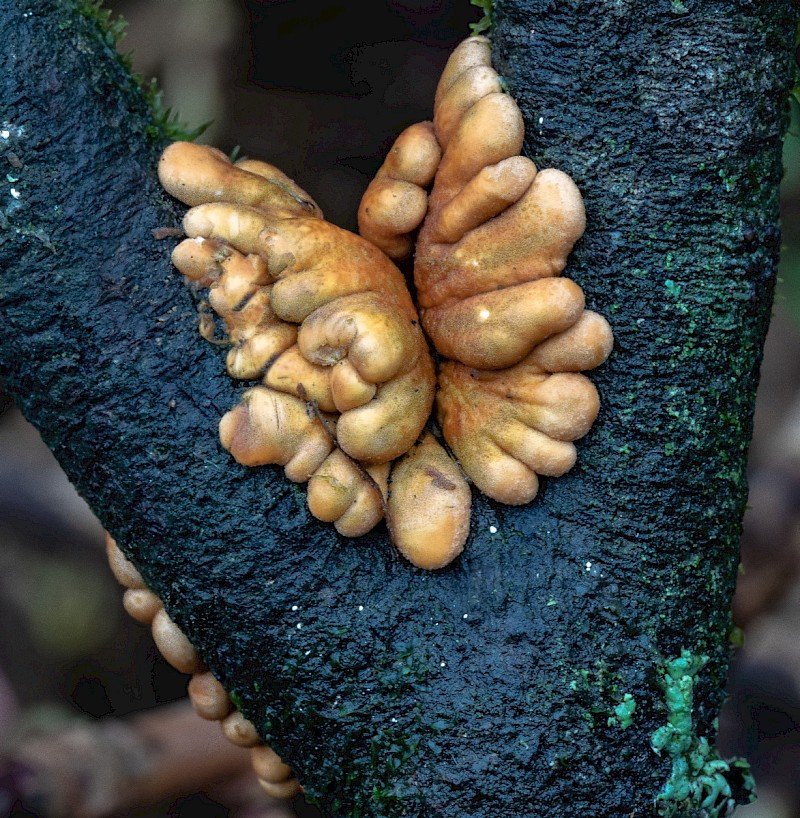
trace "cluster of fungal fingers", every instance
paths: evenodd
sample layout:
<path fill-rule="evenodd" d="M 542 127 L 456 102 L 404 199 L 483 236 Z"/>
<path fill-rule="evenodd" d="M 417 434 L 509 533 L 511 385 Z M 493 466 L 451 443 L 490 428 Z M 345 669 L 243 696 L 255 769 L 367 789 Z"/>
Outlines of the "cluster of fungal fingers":
<path fill-rule="evenodd" d="M 401 134 L 358 208 L 361 237 L 326 222 L 314 200 L 280 171 L 263 161 L 232 162 L 218 149 L 176 142 L 163 153 L 158 174 L 166 191 L 191 207 L 184 219 L 185 240 L 174 249 L 173 262 L 222 322 L 229 375 L 239 380 L 259 381 L 220 422 L 220 442 L 243 466 L 282 465 L 289 480 L 307 482 L 310 513 L 347 536 L 363 536 L 385 517 L 392 542 L 413 563 L 424 568 L 442 568 L 461 552 L 468 534 L 471 495 L 463 473 L 488 497 L 507 504 L 528 504 L 538 493 L 539 476 L 561 476 L 577 461 L 574 441 L 587 434 L 599 411 L 598 393 L 583 372 L 605 361 L 614 341 L 606 319 L 586 309 L 581 287 L 560 274 L 586 223 L 582 199 L 573 181 L 560 170 L 541 170 L 520 154 L 524 136 L 522 116 L 492 67 L 489 40 L 473 36 L 456 48 L 445 67 L 436 92 L 433 121 L 413 125 Z M 408 257 L 413 251 L 418 312 L 394 260 Z M 435 415 L 449 451 L 425 427 L 435 402 Z M 206 311 L 201 322 L 201 334 L 213 341 L 218 322 Z M 429 352 L 428 338 L 437 353 L 438 371 Z"/>
<path fill-rule="evenodd" d="M 217 149 L 179 141 L 166 149 L 159 164 L 159 178 L 166 191 L 191 207 L 182 222 L 187 237 L 173 251 L 173 263 L 205 299 L 222 324 L 228 349 L 227 370 L 234 379 L 262 382 L 246 391 L 240 403 L 220 420 L 220 441 L 238 462 L 247 466 L 282 465 L 289 480 L 308 483 L 308 505 L 312 514 L 347 536 L 363 536 L 385 516 L 393 543 L 420 568 L 440 568 L 462 550 L 468 531 L 470 493 L 464 477 L 433 436 L 423 432 L 434 402 L 435 378 L 433 361 L 405 280 L 393 262 L 373 244 L 324 220 L 315 202 L 282 172 L 267 163 L 251 160 L 233 163 Z M 216 321 L 206 313 L 200 331 L 209 338 L 215 334 Z"/>
<path fill-rule="evenodd" d="M 231 743 L 251 750 L 252 765 L 262 789 L 273 798 L 290 799 L 300 792 L 301 787 L 291 770 L 272 749 L 262 742 L 253 724 L 234 708 L 227 693 L 220 682 L 203 663 L 191 642 L 167 614 L 159 597 L 147 587 L 140 573 L 121 551 L 112 537 L 106 533 L 106 553 L 112 572 L 119 583 L 124 587 L 123 606 L 130 616 L 140 623 L 150 626 L 154 642 L 168 663 L 180 672 L 191 675 L 187 690 L 190 702 L 198 716 L 207 720 L 220 722 L 223 734 Z"/>
<path fill-rule="evenodd" d="M 604 317 L 585 309 L 583 292 L 577 284 L 562 276 L 569 253 L 586 226 L 582 198 L 571 177 L 556 169 L 540 170 L 521 154 L 525 126 L 515 101 L 504 91 L 491 63 L 490 42 L 484 37 L 471 37 L 456 48 L 444 69 L 436 91 L 433 122 L 414 125 L 401 134 L 384 165 L 364 195 L 359 212 L 359 229 L 396 260 L 408 253 L 416 229 L 414 276 L 422 324 L 439 357 L 435 411 L 445 440 L 461 466 L 481 492 L 500 502 L 517 505 L 530 502 L 537 494 L 540 475 L 559 477 L 575 464 L 577 453 L 573 442 L 588 433 L 600 408 L 595 386 L 581 372 L 602 364 L 614 344 L 611 330 Z M 429 165 L 436 155 L 441 155 L 428 195 Z"/>

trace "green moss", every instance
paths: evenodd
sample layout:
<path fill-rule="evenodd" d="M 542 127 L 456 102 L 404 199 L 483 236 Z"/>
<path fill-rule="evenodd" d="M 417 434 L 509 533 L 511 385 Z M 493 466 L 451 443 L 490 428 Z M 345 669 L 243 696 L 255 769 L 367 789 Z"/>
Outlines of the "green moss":
<path fill-rule="evenodd" d="M 482 9 L 484 13 L 482 18 L 478 22 L 470 24 L 470 28 L 473 35 L 477 35 L 482 34 L 491 29 L 492 23 L 492 10 L 493 0 L 470 0 L 471 4 Z"/>
<path fill-rule="evenodd" d="M 131 55 L 119 53 L 118 46 L 128 23 L 120 16 L 114 17 L 112 11 L 104 8 L 103 0 L 72 0 L 76 10 L 80 15 L 94 24 L 105 45 L 116 53 L 118 61 L 139 87 L 151 112 L 153 121 L 146 129 L 146 136 L 153 141 L 165 140 L 170 141 L 195 141 L 206 129 L 210 123 L 206 123 L 194 128 L 181 121 L 179 116 L 169 108 L 164 108 L 162 91 L 158 87 L 155 79 L 147 79 L 140 73 L 133 71 Z"/>
<path fill-rule="evenodd" d="M 795 83 L 792 90 L 792 94 L 795 100 L 800 104 L 800 64 L 796 64 L 795 79 Z M 800 48 L 800 19 L 798 21 L 795 40 L 797 48 Z"/>
<path fill-rule="evenodd" d="M 731 646 L 738 649 L 744 647 L 745 641 L 745 631 L 740 627 L 736 626 L 732 626 L 729 633 L 729 642 Z"/>
<path fill-rule="evenodd" d="M 693 719 L 693 696 L 696 677 L 708 661 L 708 657 L 695 655 L 684 649 L 680 656 L 665 662 L 661 682 L 665 694 L 667 711 L 667 723 L 656 730 L 650 740 L 655 753 L 668 755 L 672 762 L 670 776 L 656 800 L 659 815 L 669 818 L 679 813 L 689 813 L 701 809 L 710 818 L 726 814 L 733 796 L 732 780 L 739 779 L 743 790 L 752 796 L 754 785 L 746 762 L 737 759 L 730 762 L 721 758 L 705 736 L 696 735 Z"/>
<path fill-rule="evenodd" d="M 228 694 L 231 701 L 233 705 L 236 709 L 241 711 L 244 706 L 243 698 L 234 690 L 230 690 Z"/>
<path fill-rule="evenodd" d="M 116 48 L 128 23 L 120 16 L 114 18 L 112 11 L 104 8 L 103 0 L 77 0 L 77 10 L 79 14 L 95 22 L 102 33 L 107 44 L 112 48 Z"/>

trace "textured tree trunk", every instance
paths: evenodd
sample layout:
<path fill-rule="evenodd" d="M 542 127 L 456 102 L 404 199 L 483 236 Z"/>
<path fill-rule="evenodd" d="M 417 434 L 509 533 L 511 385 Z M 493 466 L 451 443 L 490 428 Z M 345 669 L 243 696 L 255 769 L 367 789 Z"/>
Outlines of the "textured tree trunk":
<path fill-rule="evenodd" d="M 476 495 L 468 549 L 454 565 L 436 574 L 420 572 L 393 555 L 383 528 L 359 541 L 345 540 L 307 514 L 304 489 L 287 483 L 277 468 L 244 469 L 217 445 L 216 422 L 241 390 L 224 373 L 222 355 L 197 335 L 195 304 L 168 261 L 173 240 L 155 240 L 152 230 L 177 225 L 181 209 L 162 195 L 154 175 L 160 147 L 144 99 L 94 22 L 81 17 L 69 0 L 1 3 L 0 146 L 10 176 L 0 198 L 0 376 L 75 483 L 266 740 L 295 767 L 308 793 L 331 816 L 580 816 L 719 815 L 748 793 L 742 769 L 719 762 L 710 748 L 728 662 L 729 611 L 746 490 L 744 470 L 761 350 L 770 310 L 779 240 L 777 190 L 797 6 L 795 0 L 495 2 L 495 60 L 525 112 L 531 157 L 573 173 L 585 196 L 589 222 L 568 272 L 586 291 L 588 304 L 610 317 L 618 343 L 610 361 L 594 375 L 604 407 L 572 474 L 548 484 L 528 508 L 503 507 Z"/>

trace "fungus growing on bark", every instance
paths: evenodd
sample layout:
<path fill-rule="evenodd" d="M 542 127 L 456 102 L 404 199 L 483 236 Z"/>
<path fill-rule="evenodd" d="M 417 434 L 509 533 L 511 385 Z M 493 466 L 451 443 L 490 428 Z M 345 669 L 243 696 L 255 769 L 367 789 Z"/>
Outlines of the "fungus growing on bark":
<path fill-rule="evenodd" d="M 407 559 L 421 568 L 436 569 L 446 566 L 463 550 L 469 531 L 471 503 L 471 492 L 458 466 L 429 432 L 393 467 L 388 505 L 390 530 L 394 544 Z"/>
<path fill-rule="evenodd" d="M 207 302 L 221 318 L 231 348 L 227 360 L 228 373 L 239 379 L 263 378 L 263 385 L 248 389 L 240 403 L 220 420 L 220 442 L 243 466 L 282 465 L 289 480 L 308 482 L 308 507 L 318 519 L 332 523 L 345 536 L 361 536 L 385 516 L 390 463 L 405 454 L 417 440 L 433 406 L 435 378 L 433 364 L 414 306 L 401 273 L 381 251 L 366 240 L 325 222 L 317 209 L 309 213 L 310 197 L 268 164 L 248 160 L 234 166 L 220 151 L 177 143 L 164 152 L 158 171 L 167 191 L 194 207 L 183 218 L 187 238 L 175 248 L 172 260 L 193 287 L 208 290 Z M 424 158 L 397 165 L 421 183 L 429 184 L 439 158 L 438 146 Z M 462 540 L 435 544 L 455 555 L 463 546 L 463 526 L 445 525 L 440 530 Z M 409 509 L 395 509 L 396 530 L 403 530 Z M 196 171 L 200 180 L 194 189 L 190 180 Z M 459 475 L 463 494 L 468 492 L 463 476 Z"/>
<path fill-rule="evenodd" d="M 222 720 L 221 725 L 223 735 L 232 743 L 238 746 L 249 748 L 259 745 L 261 742 L 260 738 L 253 723 L 244 717 L 240 711 L 234 711 Z"/>
<path fill-rule="evenodd" d="M 208 288 L 208 303 L 223 320 L 231 348 L 227 357 L 227 370 L 232 377 L 240 379 L 254 379 L 260 377 L 275 358 L 296 342 L 297 328 L 276 316 L 271 307 L 270 298 L 271 277 L 263 260 L 255 254 L 242 254 L 233 247 L 218 241 L 199 238 L 183 240 L 173 251 L 173 262 L 189 281 Z"/>
<path fill-rule="evenodd" d="M 211 147 L 188 142 L 176 142 L 166 148 L 159 163 L 158 174 L 162 185 L 171 195 L 191 206 L 214 201 L 224 201 L 265 208 L 278 215 L 323 216 L 319 206 L 295 182 L 274 166 L 255 160 L 242 160 L 234 165 L 223 152 Z"/>
<path fill-rule="evenodd" d="M 416 248 L 414 273 L 423 324 L 438 351 L 448 358 L 483 369 L 504 368 L 520 361 L 543 339 L 574 324 L 583 309 L 583 295 L 578 286 L 566 279 L 553 279 L 565 269 L 567 256 L 585 228 L 583 201 L 573 181 L 563 172 L 550 168 L 539 173 L 531 161 L 519 155 L 525 134 L 521 113 L 511 97 L 501 92 L 492 68 L 489 44 L 483 37 L 462 42 L 450 58 L 439 83 L 434 114 L 434 132 L 444 152 L 430 196 L 428 215 L 422 225 Z"/>
<path fill-rule="evenodd" d="M 153 592 L 146 588 L 128 588 L 123 595 L 123 606 L 126 612 L 134 619 L 142 624 L 150 625 L 158 612 L 162 605 L 161 601 Z"/>
<path fill-rule="evenodd" d="M 362 466 L 339 450 L 334 450 L 310 478 L 308 486 L 308 508 L 317 519 L 334 524 L 339 533 L 349 537 L 357 537 L 367 533 L 383 518 L 388 488 L 389 463 L 373 466 Z"/>
<path fill-rule="evenodd" d="M 169 616 L 164 609 L 160 608 L 153 620 L 151 626 L 153 640 L 161 653 L 169 664 L 182 673 L 191 674 L 196 673 L 204 669 L 204 665 L 194 647 L 186 636 Z"/>
<path fill-rule="evenodd" d="M 573 441 L 585 435 L 595 420 L 599 407 L 597 392 L 587 377 L 576 373 L 561 373 L 550 375 L 538 367 L 525 361 L 510 369 L 494 371 L 478 371 L 454 362 L 444 362 L 439 375 L 440 390 L 437 398 L 443 434 L 464 469 L 483 493 L 503 503 L 517 505 L 529 502 L 538 492 L 538 475 L 561 476 L 575 464 L 577 454 Z"/>
<path fill-rule="evenodd" d="M 105 535 L 105 549 L 110 568 L 115 578 L 121 585 L 127 589 L 141 589 L 146 587 L 143 579 L 140 573 L 133 563 L 127 559 L 114 540 L 107 532 Z"/>
<path fill-rule="evenodd" d="M 222 319 L 229 342 L 228 372 L 239 379 L 263 378 L 220 423 L 221 442 L 243 466 L 282 464 L 289 479 L 307 482 L 310 512 L 348 536 L 365 534 L 386 514 L 392 541 L 411 562 L 425 568 L 442 568 L 462 550 L 469 530 L 470 495 L 458 463 L 481 491 L 505 504 L 530 502 L 538 490 L 538 475 L 559 476 L 575 464 L 575 440 L 587 433 L 600 408 L 596 390 L 580 372 L 601 364 L 614 341 L 604 318 L 585 309 L 582 288 L 560 274 L 586 223 L 582 199 L 573 181 L 559 170 L 541 170 L 520 154 L 524 136 L 522 116 L 493 71 L 488 39 L 474 36 L 461 44 L 450 57 L 436 90 L 433 121 L 414 125 L 402 132 L 358 208 L 361 238 L 326 222 L 308 195 L 270 164 L 248 160 L 234 165 L 220 151 L 177 142 L 164 153 L 158 170 L 166 190 L 192 207 L 183 220 L 188 238 L 175 249 L 172 260 L 193 285 L 208 288 L 208 303 Z M 435 372 L 404 278 L 387 257 L 408 256 L 418 227 L 414 271 L 421 321 L 440 358 L 436 405 L 441 431 L 459 463 L 430 435 L 418 440 L 434 400 Z"/>
<path fill-rule="evenodd" d="M 252 748 L 251 752 L 252 764 L 260 785 L 268 795 L 280 799 L 288 799 L 297 794 L 301 788 L 298 781 L 294 778 L 290 767 L 284 763 L 275 751 L 264 745 Z"/>
<path fill-rule="evenodd" d="M 192 676 L 187 687 L 187 692 L 191 703 L 198 716 L 206 720 L 215 721 L 221 721 L 232 711 L 232 705 L 227 693 L 221 684 L 209 670 Z"/>
<path fill-rule="evenodd" d="M 441 149 L 433 131 L 432 122 L 411 124 L 396 140 L 383 164 L 363 195 L 358 212 L 359 233 L 378 247 L 392 259 L 401 259 L 410 255 L 413 250 L 412 234 L 422 222 L 427 210 L 427 189 L 432 182 L 441 158 Z"/>
<path fill-rule="evenodd" d="M 210 670 L 206 669 L 188 638 L 167 615 L 159 598 L 147 588 L 138 570 L 124 555 L 110 535 L 106 533 L 105 540 L 106 553 L 112 573 L 125 589 L 123 600 L 130 594 L 147 594 L 148 606 L 135 606 L 132 612 L 125 603 L 126 610 L 136 619 L 144 624 L 153 624 L 153 638 L 167 661 L 179 671 L 192 674 L 186 689 L 191 705 L 200 718 L 220 722 L 223 734 L 230 742 L 240 747 L 251 748 L 252 765 L 260 785 L 271 796 L 278 799 L 290 799 L 302 789 L 299 783 L 294 777 L 291 770 L 272 749 L 263 744 L 253 724 L 235 709 L 223 686 Z M 149 617 L 137 615 L 143 607 L 155 608 L 155 613 Z"/>
<path fill-rule="evenodd" d="M 234 166 L 218 150 L 177 142 L 163 153 L 158 172 L 166 189 L 186 203 L 195 205 L 183 218 L 188 239 L 177 247 L 172 260 L 187 278 L 209 287 L 208 301 L 224 322 L 233 347 L 228 357 L 228 371 L 236 378 L 251 379 L 267 373 L 267 382 L 313 401 L 316 384 L 339 412 L 335 443 L 349 456 L 369 464 L 385 463 L 405 452 L 418 437 L 431 411 L 434 385 L 433 366 L 403 277 L 390 260 L 368 242 L 323 220 L 318 210 L 308 213 L 310 197 L 280 175 L 266 163 L 249 161 Z M 280 376 L 269 379 L 268 370 L 280 353 L 292 348 L 297 339 L 300 357 L 313 367 L 297 372 L 284 362 Z M 307 389 L 301 378 L 309 371 L 315 375 Z M 200 174 L 197 188 L 190 187 L 191 172 Z M 318 367 L 331 369 L 328 384 Z M 275 204 L 274 188 L 284 197 Z"/>
<path fill-rule="evenodd" d="M 521 154 L 525 128 L 517 105 L 504 91 L 492 66 L 489 40 L 473 36 L 456 47 L 443 72 L 436 91 L 433 122 L 414 126 L 439 144 L 442 154 L 416 244 L 414 274 L 422 323 L 440 357 L 436 410 L 445 440 L 469 477 L 482 492 L 501 502 L 520 505 L 535 498 L 539 475 L 559 476 L 575 465 L 576 451 L 573 441 L 586 434 L 597 414 L 600 402 L 592 383 L 578 372 L 600 365 L 611 351 L 613 336 L 606 320 L 585 309 L 583 291 L 574 281 L 561 277 L 568 255 L 586 226 L 582 199 L 573 181 L 560 170 L 539 170 Z M 368 209 L 361 203 L 360 229 L 378 234 L 386 247 L 407 240 L 404 229 L 395 236 L 388 229 L 400 220 L 383 216 L 373 195 Z M 373 185 L 383 191 L 386 177 L 394 178 L 394 148 Z M 406 148 L 408 130 L 398 140 L 401 155 Z M 416 195 L 426 195 L 421 184 Z"/>

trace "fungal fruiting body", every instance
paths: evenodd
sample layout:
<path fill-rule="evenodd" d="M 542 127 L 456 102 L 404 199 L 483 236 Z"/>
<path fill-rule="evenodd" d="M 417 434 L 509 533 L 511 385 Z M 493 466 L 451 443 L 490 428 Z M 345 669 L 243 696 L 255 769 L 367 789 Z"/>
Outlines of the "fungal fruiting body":
<path fill-rule="evenodd" d="M 106 532 L 105 539 L 106 553 L 112 572 L 119 583 L 124 587 L 123 604 L 130 615 L 140 623 L 151 626 L 154 641 L 167 662 L 181 672 L 191 675 L 187 688 L 189 700 L 198 716 L 206 720 L 219 722 L 224 736 L 235 745 L 251 749 L 251 761 L 260 785 L 267 794 L 277 799 L 290 799 L 302 789 L 291 770 L 272 749 L 263 744 L 254 725 L 235 709 L 222 684 L 204 664 L 188 638 L 167 614 L 158 596 L 147 588 L 139 571 L 125 556 L 111 536 Z M 130 607 L 130 599 L 145 600 Z"/>
<path fill-rule="evenodd" d="M 222 418 L 219 431 L 222 444 L 243 466 L 282 465 L 289 480 L 308 483 L 308 507 L 318 519 L 332 523 L 345 536 L 361 536 L 373 528 L 391 507 L 390 529 L 403 533 L 394 541 L 402 553 L 418 527 L 433 524 L 435 559 L 428 554 L 409 559 L 426 567 L 441 567 L 461 551 L 466 538 L 470 496 L 463 475 L 458 474 L 460 494 L 467 497 L 466 508 L 451 504 L 453 480 L 441 481 L 423 457 L 402 458 L 415 446 L 432 411 L 435 386 L 434 365 L 404 278 L 392 261 L 369 241 L 325 221 L 315 202 L 291 180 L 267 163 L 248 160 L 233 165 L 221 151 L 189 143 L 175 143 L 166 149 L 159 164 L 159 177 L 166 191 L 192 207 L 183 218 L 186 237 L 173 251 L 173 262 L 191 285 L 205 293 L 207 305 L 220 317 L 228 345 L 227 370 L 234 379 L 263 381 L 245 392 L 241 402 Z M 398 459 L 403 464 L 392 481 L 392 493 L 401 494 L 406 481 L 427 482 L 426 493 L 434 501 L 422 518 L 413 503 L 388 505 L 390 468 Z M 214 322 L 207 313 L 200 330 L 209 339 L 214 335 Z M 434 439 L 424 449 L 427 454 L 442 448 Z"/>
<path fill-rule="evenodd" d="M 468 534 L 471 495 L 463 473 L 487 496 L 506 504 L 524 504 L 536 497 L 540 476 L 560 477 L 577 461 L 574 441 L 587 434 L 599 410 L 598 392 L 582 372 L 605 361 L 614 341 L 606 319 L 586 309 L 581 287 L 560 274 L 586 223 L 582 199 L 574 182 L 562 171 L 538 168 L 521 154 L 524 135 L 522 116 L 492 67 L 489 40 L 474 36 L 455 48 L 436 90 L 433 121 L 412 125 L 401 134 L 363 197 L 359 210 L 360 237 L 328 223 L 310 196 L 276 168 L 254 159 L 233 163 L 217 149 L 177 142 L 163 153 L 158 172 L 166 191 L 192 207 L 183 218 L 187 238 L 174 249 L 173 263 L 205 298 L 224 326 L 228 374 L 240 380 L 260 380 L 220 422 L 220 442 L 243 466 L 282 465 L 289 480 L 308 483 L 309 511 L 347 536 L 365 535 L 385 516 L 392 541 L 410 561 L 422 568 L 442 568 L 461 552 Z M 408 257 L 413 250 L 418 313 L 394 260 Z M 435 417 L 451 455 L 425 427 L 435 401 Z M 205 312 L 200 331 L 212 340 L 216 322 Z M 435 372 L 423 327 L 440 363 Z"/>
<path fill-rule="evenodd" d="M 415 123 L 405 130 L 392 146 L 389 154 L 362 198 L 359 209 L 359 231 L 361 235 L 383 250 L 391 259 L 403 259 L 413 252 L 412 234 L 423 220 L 427 211 L 427 189 L 432 183 L 441 159 L 441 150 L 430 122 Z"/>
<path fill-rule="evenodd" d="M 596 367 L 608 357 L 613 344 L 612 331 L 603 317 L 585 309 L 583 292 L 575 282 L 561 276 L 571 249 L 586 227 L 582 197 L 569 175 L 554 169 L 539 170 L 521 154 L 525 129 L 517 104 L 504 91 L 492 66 L 489 40 L 475 36 L 460 44 L 451 55 L 436 89 L 433 123 L 413 126 L 400 136 L 386 163 L 366 192 L 359 214 L 359 229 L 398 259 L 418 227 L 413 267 L 418 306 L 425 331 L 440 357 L 437 379 L 436 414 L 444 438 L 460 465 L 483 494 L 506 504 L 525 504 L 537 495 L 540 475 L 561 476 L 576 463 L 574 441 L 588 433 L 599 409 L 598 393 L 581 371 Z M 403 221 L 392 211 L 416 184 L 418 196 L 427 195 L 427 210 L 416 205 L 414 219 Z M 442 154 L 429 196 L 413 171 L 434 153 L 434 144 Z M 391 184 L 397 185 L 398 196 L 392 197 Z M 397 236 L 388 228 L 397 224 Z"/>

